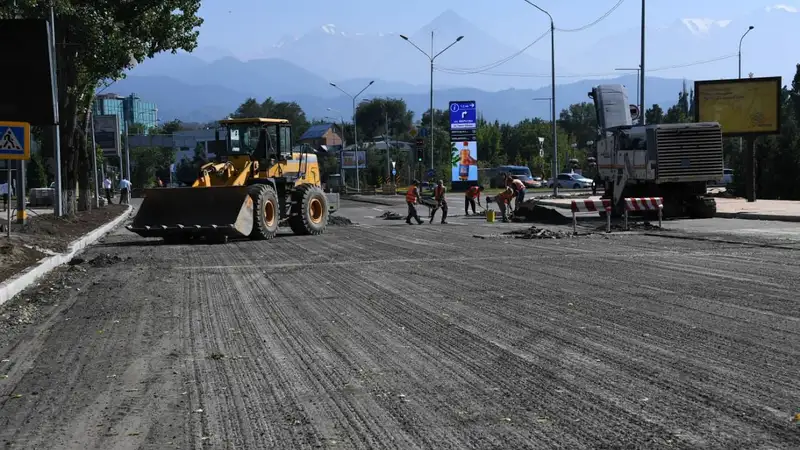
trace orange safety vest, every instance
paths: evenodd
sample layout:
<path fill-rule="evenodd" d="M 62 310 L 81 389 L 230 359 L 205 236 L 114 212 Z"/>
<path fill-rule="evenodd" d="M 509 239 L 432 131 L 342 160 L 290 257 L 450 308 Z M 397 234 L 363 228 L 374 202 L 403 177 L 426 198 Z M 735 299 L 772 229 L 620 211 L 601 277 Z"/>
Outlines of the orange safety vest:
<path fill-rule="evenodd" d="M 444 194 L 444 187 L 436 186 L 434 193 L 436 201 L 441 200 Z"/>
<path fill-rule="evenodd" d="M 416 193 L 416 188 L 417 187 L 413 186 L 408 189 L 408 190 L 406 194 L 406 201 L 410 203 L 416 203 L 417 198 Z"/>
<path fill-rule="evenodd" d="M 480 197 L 480 191 L 478 186 L 472 186 L 466 191 L 466 196 L 471 199 Z"/>

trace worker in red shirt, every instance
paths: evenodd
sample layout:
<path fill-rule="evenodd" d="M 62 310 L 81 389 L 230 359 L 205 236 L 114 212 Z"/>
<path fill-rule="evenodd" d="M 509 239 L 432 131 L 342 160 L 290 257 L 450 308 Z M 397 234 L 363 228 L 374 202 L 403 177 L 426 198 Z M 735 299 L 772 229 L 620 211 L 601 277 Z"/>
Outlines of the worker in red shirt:
<path fill-rule="evenodd" d="M 431 212 L 430 223 L 432 223 L 435 217 L 436 212 L 440 207 L 442 210 L 442 215 L 441 224 L 447 224 L 446 220 L 448 211 L 448 207 L 447 202 L 445 197 L 446 189 L 443 184 L 443 180 L 439 180 L 436 187 L 434 189 L 434 200 L 436 201 L 436 205 Z"/>
<path fill-rule="evenodd" d="M 484 189 L 483 186 L 472 186 L 466 191 L 465 198 L 465 215 L 469 216 L 469 209 L 471 205 L 471 207 L 473 214 L 476 214 L 476 200 L 479 207 L 481 204 L 480 197 L 481 193 Z"/>
<path fill-rule="evenodd" d="M 420 202 L 420 196 L 418 188 L 419 181 L 413 180 L 406 194 L 406 198 L 408 209 L 408 214 L 406 218 L 406 223 L 411 225 L 411 219 L 414 218 L 418 224 L 422 224 L 423 222 L 419 217 L 416 210 L 415 204 Z"/>
<path fill-rule="evenodd" d="M 498 205 L 501 214 L 502 222 L 508 222 L 507 211 L 510 207 L 510 202 L 516 195 L 511 187 L 506 187 L 505 191 L 502 192 L 495 197 L 494 200 Z"/>

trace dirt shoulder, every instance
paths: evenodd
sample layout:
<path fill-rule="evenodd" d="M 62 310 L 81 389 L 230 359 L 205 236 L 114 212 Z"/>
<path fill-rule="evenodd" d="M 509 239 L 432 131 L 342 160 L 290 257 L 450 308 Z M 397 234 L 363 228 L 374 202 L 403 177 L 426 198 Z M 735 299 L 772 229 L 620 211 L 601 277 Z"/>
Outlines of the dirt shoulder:
<path fill-rule="evenodd" d="M 50 254 L 65 252 L 71 243 L 93 230 L 98 228 L 116 218 L 126 210 L 126 206 L 116 205 L 111 205 L 106 207 L 78 213 L 75 217 L 67 218 L 58 218 L 52 215 L 32 216 L 25 225 L 11 224 L 11 239 L 7 238 L 4 233 L 0 238 L 0 282 L 4 281 L 34 265 Z"/>

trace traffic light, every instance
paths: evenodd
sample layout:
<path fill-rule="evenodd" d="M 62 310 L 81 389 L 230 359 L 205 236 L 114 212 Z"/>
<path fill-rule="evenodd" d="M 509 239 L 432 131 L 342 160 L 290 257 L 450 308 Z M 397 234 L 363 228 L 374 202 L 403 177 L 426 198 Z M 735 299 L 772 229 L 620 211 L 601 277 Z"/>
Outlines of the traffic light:
<path fill-rule="evenodd" d="M 420 138 L 416 139 L 415 144 L 417 155 L 417 159 L 418 163 L 423 161 L 424 139 Z"/>

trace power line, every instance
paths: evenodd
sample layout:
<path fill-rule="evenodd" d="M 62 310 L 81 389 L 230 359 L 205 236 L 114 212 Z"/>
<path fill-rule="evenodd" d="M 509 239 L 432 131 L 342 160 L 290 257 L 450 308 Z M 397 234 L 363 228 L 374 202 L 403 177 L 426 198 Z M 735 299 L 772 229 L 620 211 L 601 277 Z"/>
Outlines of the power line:
<path fill-rule="evenodd" d="M 454 73 L 465 74 L 475 74 L 482 73 L 500 66 L 510 61 L 519 56 L 531 47 L 548 35 L 550 31 L 547 30 L 532 42 L 517 52 L 503 59 L 485 65 L 472 68 L 451 68 L 441 67 L 440 71 L 451 71 Z"/>
<path fill-rule="evenodd" d="M 549 34 L 549 29 L 535 39 L 535 40 L 518 51 L 504 58 L 491 63 L 480 66 L 469 68 L 452 68 L 442 67 L 441 70 L 453 73 L 457 72 L 463 74 L 479 74 L 498 67 L 518 57 L 534 45 L 543 39 Z M 597 19 L 590 23 L 581 27 L 573 29 L 560 29 L 556 28 L 557 31 L 566 32 L 576 32 L 585 30 L 599 23 L 608 17 L 623 4 L 625 0 L 618 0 L 616 4 Z"/>
<path fill-rule="evenodd" d="M 739 54 L 733 54 L 718 57 L 706 60 L 697 61 L 693 62 L 655 68 L 646 70 L 646 73 L 657 72 L 675 69 L 690 67 L 712 63 L 729 59 L 736 58 Z M 550 78 L 551 74 L 518 73 L 504 72 L 481 72 L 481 74 L 491 76 L 530 78 Z M 602 77 L 619 75 L 619 72 L 609 72 L 607 73 L 590 73 L 580 74 L 556 75 L 557 78 L 579 78 Z M 443 68 L 435 68 L 439 72 L 458 75 L 466 75 L 470 73 L 455 71 Z"/>
<path fill-rule="evenodd" d="M 578 28 L 570 29 L 564 29 L 556 28 L 557 31 L 564 32 L 577 32 L 585 30 L 594 26 L 607 18 L 617 9 L 623 4 L 625 0 L 619 0 L 615 5 L 597 19 L 590 23 L 585 25 Z"/>

